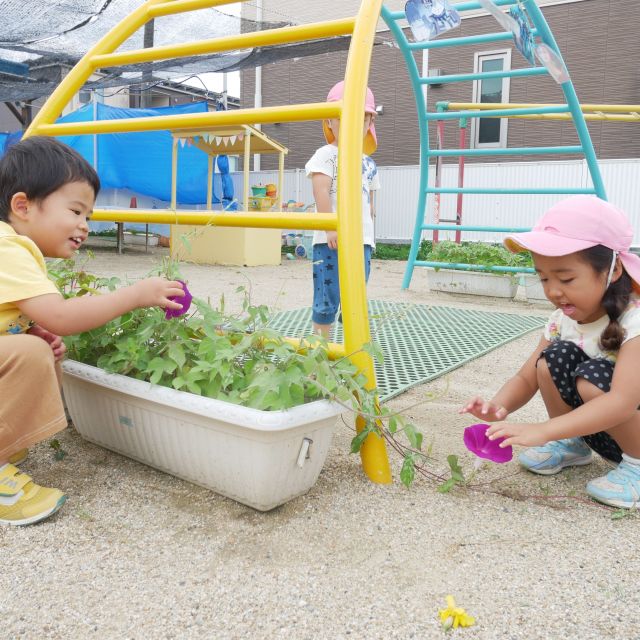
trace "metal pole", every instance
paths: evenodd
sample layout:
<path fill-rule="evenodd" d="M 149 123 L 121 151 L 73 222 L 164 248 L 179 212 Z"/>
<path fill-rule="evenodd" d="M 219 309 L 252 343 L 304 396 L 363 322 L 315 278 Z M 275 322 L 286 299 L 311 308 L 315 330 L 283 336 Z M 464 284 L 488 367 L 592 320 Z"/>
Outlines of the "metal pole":
<path fill-rule="evenodd" d="M 461 118 L 459 125 L 459 139 L 460 149 L 466 149 L 466 134 L 467 122 L 465 118 Z M 456 225 L 462 225 L 462 215 L 463 193 L 461 190 L 457 196 L 456 213 Z M 464 185 L 464 165 L 465 163 L 464 156 L 459 156 L 458 169 L 458 187 L 462 189 Z M 459 244 L 461 243 L 461 230 L 457 230 L 455 236 L 455 242 Z"/>
<path fill-rule="evenodd" d="M 22 120 L 23 130 L 24 132 L 28 128 L 32 121 L 32 115 L 33 117 L 32 108 L 32 100 L 27 100 L 21 103 L 21 116 Z"/>
<path fill-rule="evenodd" d="M 244 211 L 249 211 L 249 183 L 250 161 L 251 134 L 249 129 L 245 128 L 244 147 L 243 177 L 243 187 Z"/>
<path fill-rule="evenodd" d="M 98 147 L 97 134 L 93 134 L 93 168 L 98 172 Z M 96 121 L 98 120 L 97 105 L 97 96 L 95 90 L 92 93 L 92 110 L 93 120 Z"/>
<path fill-rule="evenodd" d="M 207 210 L 212 210 L 212 206 L 213 176 L 214 167 L 213 163 L 214 157 L 208 154 L 207 159 L 208 163 L 207 180 Z"/>
<path fill-rule="evenodd" d="M 441 186 L 443 166 L 443 157 L 437 156 L 435 164 L 435 187 L 437 188 Z M 440 221 L 441 203 L 441 193 L 434 193 L 434 224 L 438 225 Z M 443 147 L 444 131 L 444 122 L 440 119 L 437 123 L 437 147 L 440 151 Z M 433 232 L 433 245 L 437 244 L 439 240 L 439 235 L 438 231 L 434 229 Z"/>
<path fill-rule="evenodd" d="M 143 68 L 141 81 L 142 79 L 140 98 L 139 104 L 141 108 L 148 108 L 152 106 L 152 91 L 150 87 L 153 77 L 151 69 L 151 64 L 145 64 Z M 143 47 L 146 48 L 153 48 L 154 44 L 154 20 L 152 19 L 144 24 Z"/>
<path fill-rule="evenodd" d="M 254 105 L 255 108 L 262 108 L 262 67 L 258 65 L 255 69 L 255 82 Z M 263 13 L 263 0 L 257 0 L 256 5 L 256 21 L 258 24 L 260 29 L 262 29 Z M 254 171 L 261 171 L 261 158 L 260 154 L 254 154 Z M 261 124 L 255 124 L 257 129 L 261 130 Z"/>
<path fill-rule="evenodd" d="M 228 110 L 228 92 L 227 73 L 223 71 L 223 94 L 222 98 L 224 110 Z"/>

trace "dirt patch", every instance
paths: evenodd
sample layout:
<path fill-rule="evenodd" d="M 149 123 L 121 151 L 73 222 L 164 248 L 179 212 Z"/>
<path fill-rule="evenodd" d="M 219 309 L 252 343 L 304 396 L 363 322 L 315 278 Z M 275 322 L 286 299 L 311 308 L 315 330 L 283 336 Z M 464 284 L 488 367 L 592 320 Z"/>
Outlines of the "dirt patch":
<path fill-rule="evenodd" d="M 609 511 L 555 495 L 583 496 L 585 482 L 606 470 L 602 461 L 547 479 L 520 472 L 516 463 L 482 469 L 478 481 L 494 481 L 483 490 L 439 494 L 432 483 L 419 479 L 409 491 L 399 484 L 376 486 L 363 477 L 358 457 L 348 454 L 352 430 L 339 424 L 324 470 L 308 494 L 264 515 L 225 498 L 88 443 L 69 429 L 58 438 L 69 455 L 57 463 L 47 443 L 35 447 L 23 468 L 41 483 L 60 486 L 70 498 L 58 515 L 41 525 L 22 529 L 0 529 L 4 573 L 11 579 L 0 606 L 4 636 L 27 638 L 409 638 L 441 638 L 436 613 L 449 593 L 478 620 L 475 629 L 453 633 L 478 639 L 578 637 L 588 639 L 635 637 L 627 612 L 640 610 L 637 519 L 611 520 Z M 456 411 L 471 394 L 493 394 L 534 346 L 539 337 L 531 333 L 457 369 L 445 377 L 415 388 L 390 402 L 396 408 L 414 404 L 433 391 L 437 398 L 407 410 L 433 447 L 433 471 L 446 471 L 446 455 L 456 453 L 467 470 L 471 462 L 462 445 L 461 432 L 471 421 Z M 250 287 L 253 303 L 289 310 L 311 304 L 311 262 L 286 260 L 281 266 L 246 269 L 185 265 L 183 271 L 194 294 L 216 300 L 223 294 L 231 308 L 241 302 L 232 292 L 240 284 Z M 400 290 L 405 263 L 374 261 L 368 292 L 372 298 L 524 314 L 548 312 L 524 303 L 428 292 L 425 269 L 417 269 L 410 290 Z M 100 274 L 138 279 L 156 267 L 166 249 L 127 250 L 123 256 L 102 248 L 87 269 Z M 537 398 L 513 417 L 519 420 L 542 420 L 543 406 Z M 399 459 L 389 453 L 397 479 Z"/>

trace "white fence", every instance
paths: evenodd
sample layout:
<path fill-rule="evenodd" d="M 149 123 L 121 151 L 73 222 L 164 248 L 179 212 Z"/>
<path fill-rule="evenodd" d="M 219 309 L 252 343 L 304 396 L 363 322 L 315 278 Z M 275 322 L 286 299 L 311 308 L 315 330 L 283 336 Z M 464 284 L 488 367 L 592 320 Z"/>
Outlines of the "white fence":
<path fill-rule="evenodd" d="M 586 163 L 582 160 L 545 162 L 479 163 L 465 165 L 464 187 L 511 187 L 517 188 L 590 187 L 591 183 Z M 419 179 L 419 166 L 379 167 L 381 187 L 378 197 L 376 228 L 377 241 L 410 242 L 414 230 Z M 462 211 L 463 224 L 477 226 L 530 227 L 546 208 L 566 196 L 558 195 L 487 195 L 465 194 Z M 634 244 L 640 244 L 640 159 L 600 161 L 600 166 L 609 201 L 627 212 L 635 231 Z M 283 195 L 285 200 L 291 199 L 309 204 L 313 202 L 311 182 L 301 169 L 285 171 Z M 456 195 L 442 195 L 440 218 L 451 219 L 455 217 Z M 457 164 L 444 165 L 442 187 L 457 187 Z M 277 182 L 277 171 L 251 173 L 251 184 Z M 487 232 L 463 232 L 463 239 L 489 241 L 498 241 L 499 234 Z M 431 193 L 427 205 L 427 221 L 433 223 L 433 198 Z M 233 175 L 237 193 L 241 193 L 241 174 Z M 440 232 L 440 238 L 454 238 L 454 232 Z M 430 184 L 433 185 L 434 171 L 430 170 Z M 431 237 L 431 231 L 425 231 L 423 237 Z"/>
<path fill-rule="evenodd" d="M 465 186 L 487 187 L 546 188 L 555 187 L 587 187 L 591 185 L 586 163 L 580 160 L 571 161 L 466 164 L 465 169 Z M 414 230 L 419 179 L 419 166 L 414 166 L 379 167 L 381 186 L 377 201 L 376 238 L 382 242 L 410 242 Z M 530 227 L 546 208 L 564 197 L 560 195 L 470 195 L 464 195 L 462 219 L 463 224 L 477 226 Z M 628 213 L 635 231 L 634 244 L 640 245 L 640 159 L 600 161 L 600 166 L 609 200 Z M 302 169 L 285 171 L 283 193 L 285 201 L 290 199 L 308 204 L 313 202 L 311 183 Z M 128 206 L 132 192 L 105 190 L 99 197 L 99 206 Z M 443 195 L 441 199 L 441 219 L 455 218 L 456 195 Z M 250 184 L 277 183 L 277 170 L 251 173 Z M 442 187 L 457 187 L 457 164 L 444 165 Z M 463 232 L 463 239 L 499 242 L 499 234 L 487 232 Z M 138 195 L 138 207 L 165 209 L 169 204 Z M 236 194 L 242 195 L 242 173 L 233 173 L 232 177 Z M 429 196 L 426 217 L 429 223 L 433 221 L 433 197 Z M 441 232 L 440 238 L 453 238 L 455 232 Z M 430 183 L 433 184 L 434 171 L 430 171 Z M 422 237 L 431 237 L 431 232 L 425 231 Z"/>

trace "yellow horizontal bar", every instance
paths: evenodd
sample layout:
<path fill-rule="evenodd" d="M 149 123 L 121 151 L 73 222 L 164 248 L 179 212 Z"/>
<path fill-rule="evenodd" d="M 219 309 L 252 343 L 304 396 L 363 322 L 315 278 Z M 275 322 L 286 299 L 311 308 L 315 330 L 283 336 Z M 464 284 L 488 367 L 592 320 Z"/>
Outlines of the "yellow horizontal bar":
<path fill-rule="evenodd" d="M 583 111 L 599 111 L 611 113 L 631 113 L 640 111 L 640 105 L 608 105 L 586 104 L 581 105 Z"/>
<path fill-rule="evenodd" d="M 522 108 L 547 107 L 560 106 L 559 104 L 535 103 L 454 103 L 452 102 L 447 104 L 447 110 L 455 111 L 462 110 L 484 110 L 501 109 Z M 640 111 L 640 105 L 612 105 L 582 104 L 580 109 L 584 112 L 592 112 L 597 111 L 605 113 L 619 113 L 626 114 Z"/>
<path fill-rule="evenodd" d="M 208 8 L 238 3 L 248 1 L 246 0 L 176 0 L 170 1 L 163 4 L 154 6 L 149 9 L 147 13 L 150 19 L 170 15 Z"/>
<path fill-rule="evenodd" d="M 247 211 L 230 212 L 210 212 L 181 210 L 175 211 L 171 210 L 143 209 L 95 209 L 91 217 L 92 221 L 109 221 L 127 223 L 177 224 L 190 225 L 206 225 L 210 224 L 215 226 L 290 229 L 327 230 L 337 230 L 337 215 L 333 213 L 305 213 L 271 212 L 259 213 Z"/>
<path fill-rule="evenodd" d="M 40 124 L 30 134 L 54 136 L 131 132 L 155 130 L 176 130 L 196 128 L 206 129 L 207 126 L 237 125 L 249 123 L 265 123 L 320 120 L 340 117 L 342 107 L 340 102 L 330 103 L 316 103 L 245 109 L 165 116 L 55 124 Z"/>
<path fill-rule="evenodd" d="M 90 61 L 94 69 L 183 57 L 264 46 L 269 46 L 331 37 L 352 34 L 355 22 L 354 18 L 345 19 L 287 27 L 223 37 L 208 40 L 136 50 L 94 56 Z"/>
<path fill-rule="evenodd" d="M 586 121 L 602 121 L 625 122 L 640 122 L 640 114 L 638 113 L 628 115 L 615 113 L 585 113 L 584 117 Z M 499 117 L 505 117 L 509 119 L 523 119 L 546 120 L 557 120 L 568 121 L 573 119 L 570 114 L 546 114 L 532 115 L 506 116 L 496 116 Z"/>

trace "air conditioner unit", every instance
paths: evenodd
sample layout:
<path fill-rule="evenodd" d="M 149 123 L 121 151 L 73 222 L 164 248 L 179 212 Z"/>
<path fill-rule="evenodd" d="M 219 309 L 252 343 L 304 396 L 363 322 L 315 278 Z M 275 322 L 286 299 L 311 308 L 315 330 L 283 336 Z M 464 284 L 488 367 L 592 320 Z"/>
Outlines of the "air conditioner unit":
<path fill-rule="evenodd" d="M 442 69 L 438 68 L 429 68 L 428 71 L 428 77 L 431 78 L 435 78 L 439 77 L 443 75 Z M 432 87 L 438 87 L 442 86 L 442 83 L 433 83 L 428 86 Z"/>

